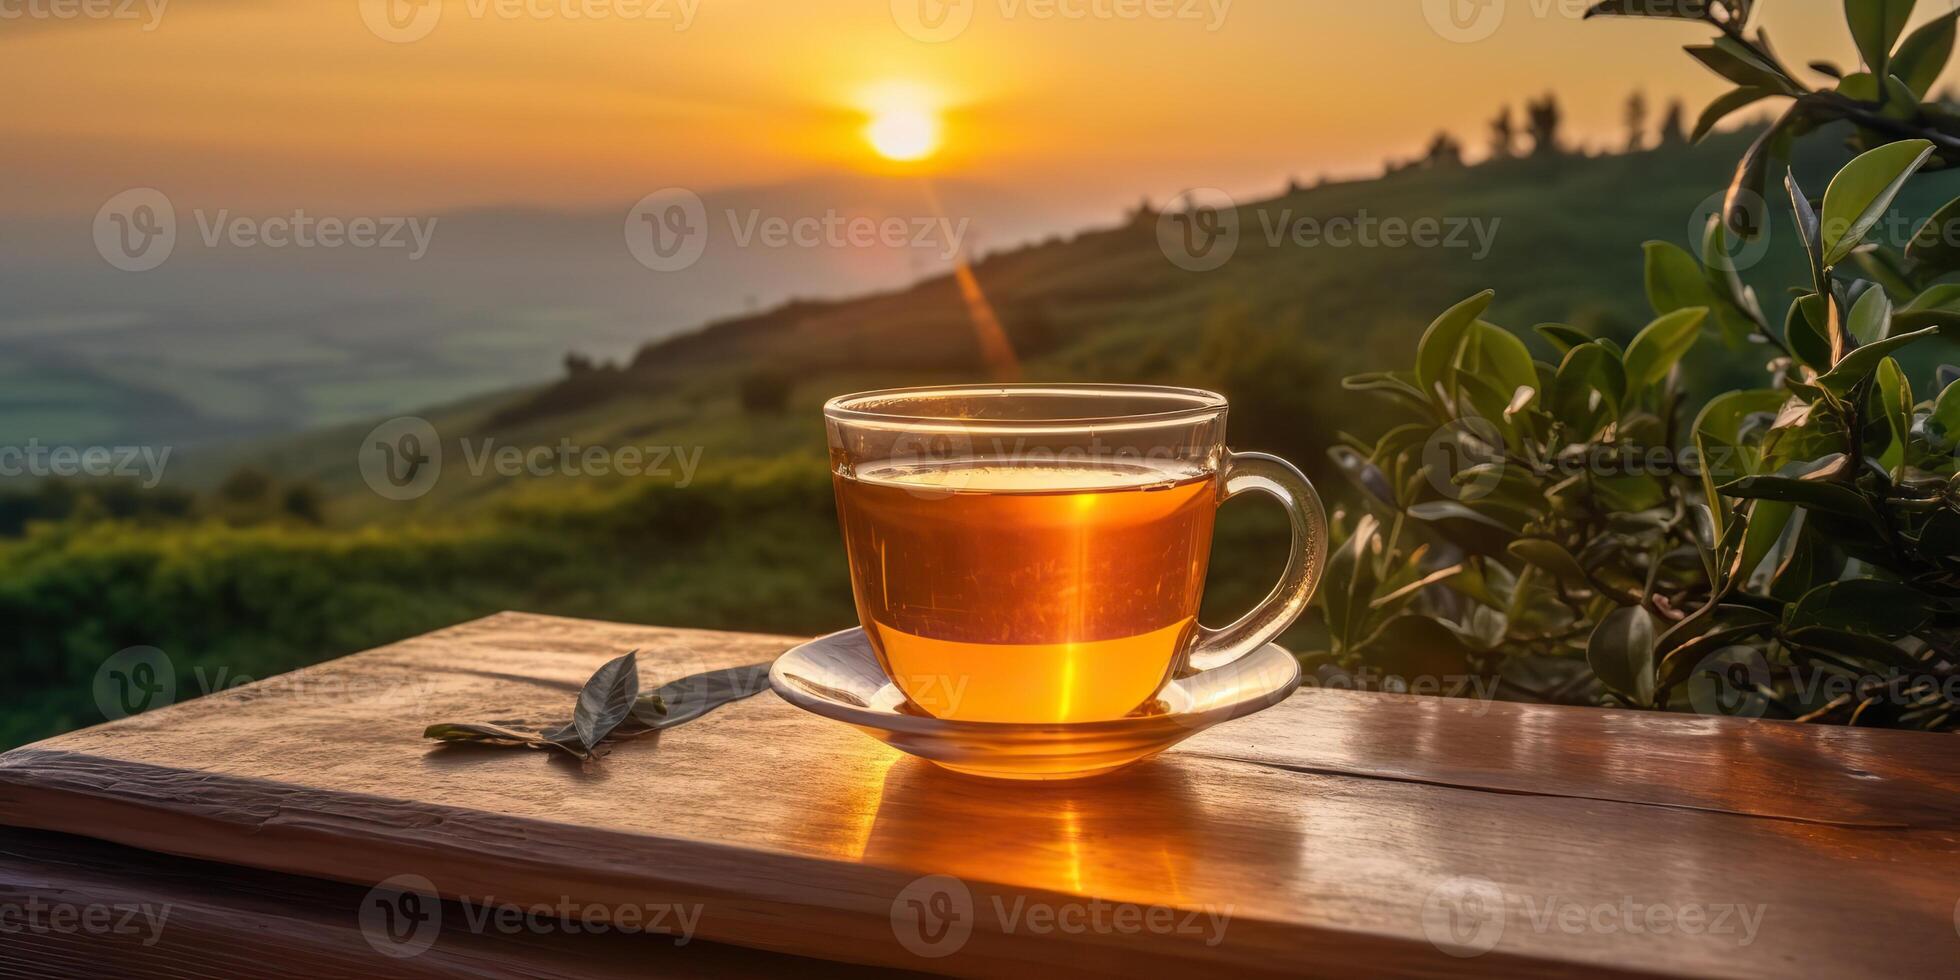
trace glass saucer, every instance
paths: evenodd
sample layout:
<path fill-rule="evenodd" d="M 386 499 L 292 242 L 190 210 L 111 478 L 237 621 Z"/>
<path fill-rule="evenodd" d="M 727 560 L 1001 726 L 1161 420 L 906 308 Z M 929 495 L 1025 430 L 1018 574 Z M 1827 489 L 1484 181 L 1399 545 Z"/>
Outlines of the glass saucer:
<path fill-rule="evenodd" d="M 1203 730 L 1280 703 L 1299 686 L 1299 664 L 1289 652 L 1272 643 L 1229 665 L 1169 681 L 1151 703 L 1120 719 L 1072 724 L 1022 724 L 948 720 L 932 717 L 910 703 L 884 671 L 862 629 L 856 628 L 821 637 L 789 650 L 776 660 L 769 675 L 772 687 L 785 701 L 818 715 L 846 722 L 899 750 L 961 773 L 996 778 L 1031 780 L 1074 779 L 1105 773 L 1150 757 Z"/>

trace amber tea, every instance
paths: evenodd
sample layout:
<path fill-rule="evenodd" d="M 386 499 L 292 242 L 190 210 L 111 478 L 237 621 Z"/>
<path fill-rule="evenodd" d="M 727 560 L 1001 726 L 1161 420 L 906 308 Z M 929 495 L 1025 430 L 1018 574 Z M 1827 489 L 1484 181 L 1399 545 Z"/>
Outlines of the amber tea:
<path fill-rule="evenodd" d="M 837 497 L 860 617 L 890 676 L 917 706 L 941 718 L 1038 723 L 1091 721 L 1121 717 L 1151 698 L 1194 633 L 1208 559 L 1219 490 L 1214 476 L 1190 462 L 1131 460 L 1072 462 L 961 461 L 875 464 L 837 475 Z"/>

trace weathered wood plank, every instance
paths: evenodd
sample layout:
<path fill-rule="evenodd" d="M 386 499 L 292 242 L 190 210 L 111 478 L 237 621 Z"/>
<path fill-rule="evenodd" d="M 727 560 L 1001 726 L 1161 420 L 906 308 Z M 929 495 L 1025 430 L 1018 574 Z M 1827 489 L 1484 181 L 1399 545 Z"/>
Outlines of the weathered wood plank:
<path fill-rule="evenodd" d="M 0 827 L 0 908 L 11 910 L 0 932 L 0 978 L 137 976 L 167 980 L 229 980 L 236 977 L 349 978 L 581 978 L 847 976 L 881 975 L 880 971 L 703 942 L 676 943 L 669 936 L 507 927 L 450 903 L 443 911 L 428 949 L 413 957 L 396 958 L 379 952 L 362 931 L 361 910 L 369 890 L 360 886 L 172 857 L 70 835 Z"/>
<path fill-rule="evenodd" d="M 505 614 L 0 756 L 0 822 L 78 832 L 142 848 L 366 885 L 404 872 L 425 875 L 448 897 L 493 894 L 524 902 L 699 902 L 704 939 L 869 964 L 997 976 L 1050 965 L 1097 973 L 1227 968 L 1254 973 L 1559 974 L 1573 967 L 1677 975 L 1773 976 L 1800 969 L 1851 975 L 1949 967 L 1960 946 L 1953 922 L 1960 843 L 1954 824 L 1960 763 L 1945 737 L 1332 692 L 1305 692 L 1276 709 L 1197 737 L 1164 757 L 1107 779 L 1076 784 L 1008 785 L 949 775 L 765 695 L 618 751 L 594 771 L 535 753 L 428 748 L 416 736 L 428 721 L 561 718 L 577 685 L 603 660 L 633 646 L 649 651 L 649 681 L 769 658 L 793 639 L 657 629 Z M 955 955 L 923 960 L 900 943 L 892 907 L 926 874 L 962 879 L 973 933 Z M 1032 928 L 1027 908 L 1084 912 L 1091 901 L 1215 914 L 1140 933 Z M 1493 945 L 1480 957 L 1447 956 L 1432 939 L 1471 878 L 1502 892 L 1501 933 L 1458 933 Z M 1673 915 L 1726 910 L 1728 932 L 1615 924 L 1652 906 Z M 1761 916 L 1745 935 L 1736 908 Z M 1592 920 L 1568 930 L 1570 908 Z"/>

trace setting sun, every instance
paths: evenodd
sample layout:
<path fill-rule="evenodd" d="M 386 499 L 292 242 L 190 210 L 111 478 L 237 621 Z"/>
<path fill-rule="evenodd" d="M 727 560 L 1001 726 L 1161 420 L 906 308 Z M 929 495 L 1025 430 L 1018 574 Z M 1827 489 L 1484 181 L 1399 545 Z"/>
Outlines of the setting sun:
<path fill-rule="evenodd" d="M 890 160 L 905 162 L 920 160 L 932 154 L 938 147 L 940 139 L 939 122 L 931 113 L 917 109 L 892 109 L 874 116 L 866 130 L 867 139 L 880 155 Z"/>

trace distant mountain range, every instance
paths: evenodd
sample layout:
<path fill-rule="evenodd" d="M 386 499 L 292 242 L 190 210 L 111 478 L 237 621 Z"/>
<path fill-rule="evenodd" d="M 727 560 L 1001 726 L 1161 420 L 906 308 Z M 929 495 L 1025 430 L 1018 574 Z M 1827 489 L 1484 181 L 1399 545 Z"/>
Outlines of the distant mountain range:
<path fill-rule="evenodd" d="M 686 230 L 700 241 L 699 258 L 682 270 L 627 241 L 635 203 L 567 212 L 505 207 L 412 217 L 427 239 L 419 244 L 405 226 L 385 248 L 242 245 L 231 225 L 246 220 L 246 234 L 285 238 L 297 213 L 239 215 L 198 202 L 172 201 L 176 241 L 159 267 L 135 273 L 110 266 L 91 233 L 93 215 L 0 222 L 0 431 L 52 443 L 198 443 L 270 436 L 394 412 L 554 376 L 568 351 L 606 358 L 628 357 L 643 343 L 707 321 L 800 298 L 839 297 L 898 286 L 946 271 L 955 244 L 975 254 L 1115 214 L 1081 215 L 982 184 L 856 176 L 707 192 Z M 376 240 L 386 242 L 389 216 L 313 212 L 303 220 L 376 218 Z M 637 233 L 674 236 L 672 226 L 640 223 Z M 667 222 L 672 198 L 662 198 L 655 219 Z"/>

